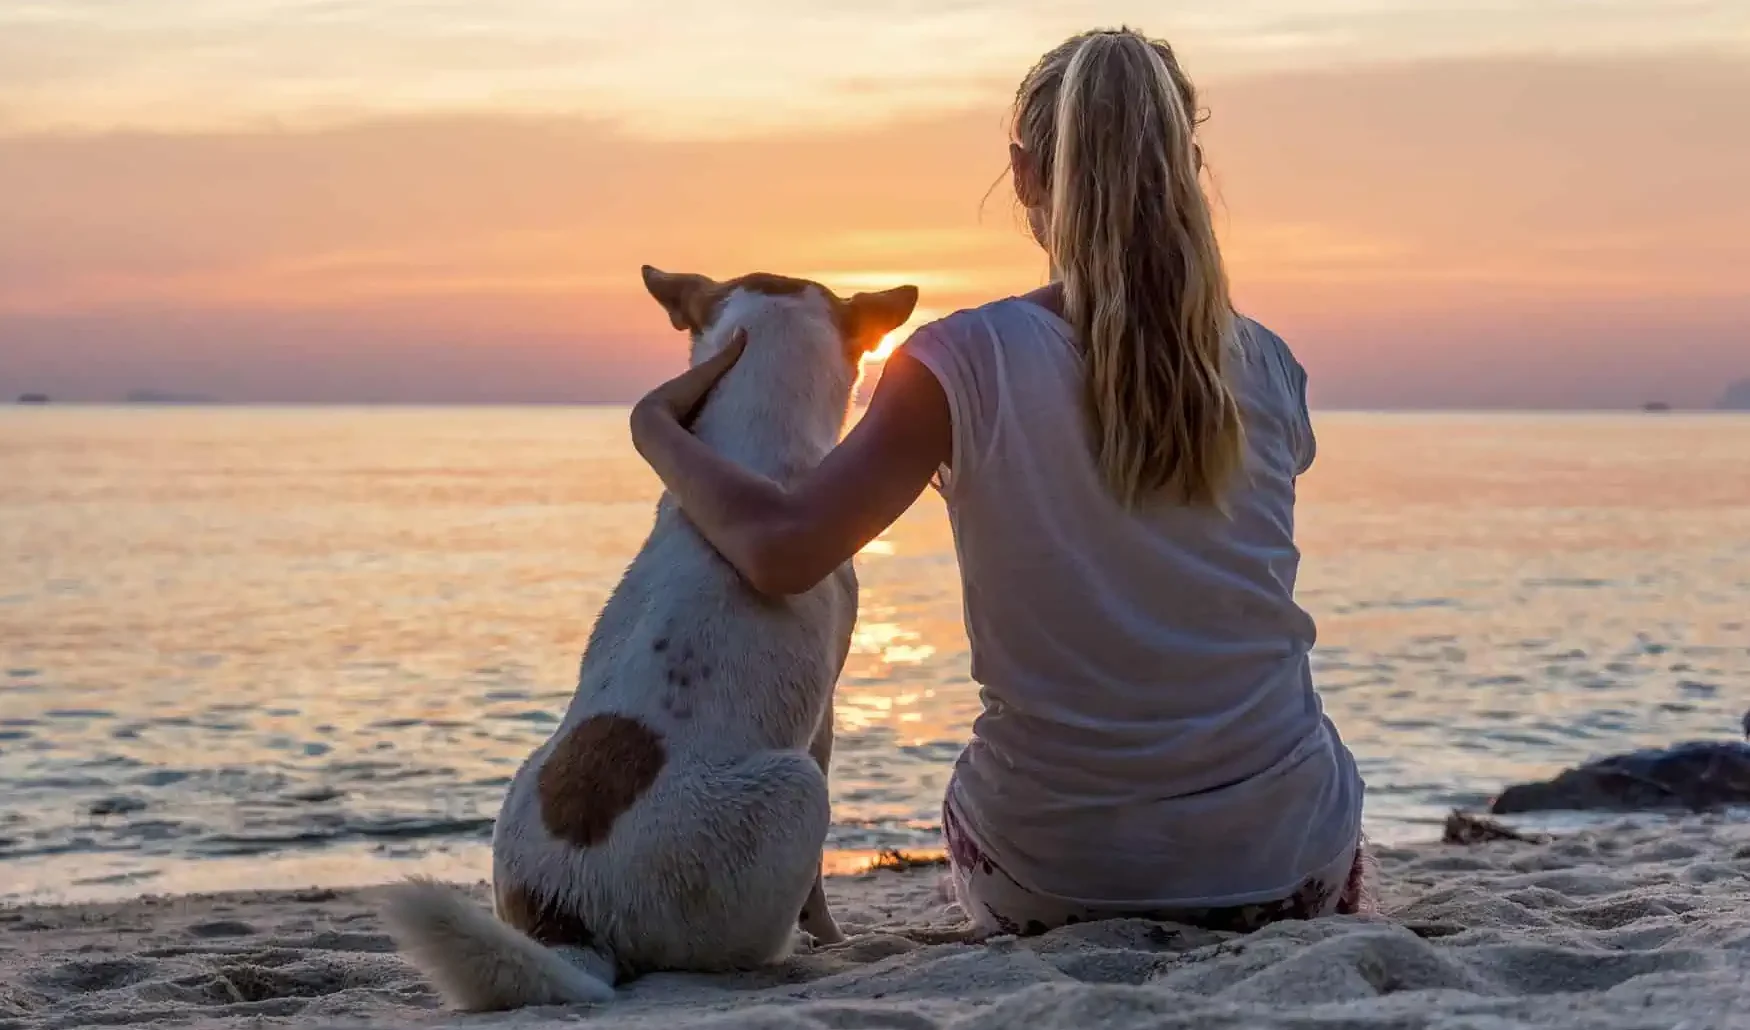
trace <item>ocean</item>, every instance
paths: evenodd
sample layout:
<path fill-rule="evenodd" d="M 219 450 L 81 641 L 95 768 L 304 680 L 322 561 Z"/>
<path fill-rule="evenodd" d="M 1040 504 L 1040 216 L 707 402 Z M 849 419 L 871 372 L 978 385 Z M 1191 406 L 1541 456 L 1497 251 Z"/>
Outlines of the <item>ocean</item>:
<path fill-rule="evenodd" d="M 591 621 L 647 531 L 659 485 L 630 448 L 623 409 L 320 409 L 46 407 L 0 412 L 0 899 L 94 900 L 145 893 L 375 882 L 412 871 L 471 880 L 488 877 L 490 826 L 509 776 L 563 711 Z M 1693 738 L 1729 738 L 1750 698 L 1750 417 L 1726 415 L 1328 414 L 1316 418 L 1321 455 L 1301 489 L 1302 600 L 1320 623 L 1314 666 L 1326 707 L 1362 763 L 1370 835 L 1386 841 L 1431 838 L 1450 807 L 1483 804 L 1498 788 L 1602 753 Z M 936 847 L 940 793 L 977 709 L 943 504 L 929 494 L 860 557 L 861 617 L 837 699 L 831 847 L 841 864 L 878 849 Z"/>

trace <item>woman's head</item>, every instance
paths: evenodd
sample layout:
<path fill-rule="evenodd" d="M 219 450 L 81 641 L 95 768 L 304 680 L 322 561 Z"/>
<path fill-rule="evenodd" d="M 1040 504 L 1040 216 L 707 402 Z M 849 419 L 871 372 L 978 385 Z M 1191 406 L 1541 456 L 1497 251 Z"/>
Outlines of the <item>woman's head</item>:
<path fill-rule="evenodd" d="M 1167 44 L 1124 29 L 1079 34 L 1046 54 L 1023 81 L 1017 95 L 1011 160 L 1017 193 L 1063 287 L 1065 308 L 1085 354 L 1096 459 L 1109 486 L 1123 503 L 1136 504 L 1158 497 L 1199 505 L 1219 505 L 1224 488 L 1241 463 L 1244 433 L 1225 367 L 1233 321 L 1228 286 L 1207 201 L 1200 186 L 1196 92 Z"/>

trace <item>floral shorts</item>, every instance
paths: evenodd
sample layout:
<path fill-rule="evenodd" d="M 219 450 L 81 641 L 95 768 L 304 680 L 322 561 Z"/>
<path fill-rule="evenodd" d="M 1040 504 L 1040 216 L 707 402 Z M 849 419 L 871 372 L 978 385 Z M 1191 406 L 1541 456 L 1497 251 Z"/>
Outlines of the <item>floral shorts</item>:
<path fill-rule="evenodd" d="M 1120 917 L 1143 918 L 1218 931 L 1249 933 L 1277 921 L 1308 920 L 1330 915 L 1370 912 L 1373 907 L 1368 887 L 1370 864 L 1363 839 L 1353 854 L 1307 880 L 1291 896 L 1275 901 L 1220 908 L 1136 911 L 1092 909 L 1039 894 L 1022 887 L 981 851 L 961 824 L 949 803 L 943 806 L 943 828 L 955 899 L 980 932 L 1034 935 L 1065 925 Z"/>

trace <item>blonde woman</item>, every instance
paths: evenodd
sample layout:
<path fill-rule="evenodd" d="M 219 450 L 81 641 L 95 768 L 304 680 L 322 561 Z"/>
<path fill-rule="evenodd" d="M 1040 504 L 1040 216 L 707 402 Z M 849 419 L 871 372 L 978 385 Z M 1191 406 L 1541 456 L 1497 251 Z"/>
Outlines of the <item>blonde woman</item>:
<path fill-rule="evenodd" d="M 890 359 L 866 415 L 820 466 L 780 485 L 716 456 L 685 429 L 693 408 L 738 355 L 742 341 L 649 394 L 633 411 L 634 441 L 693 524 L 758 591 L 779 596 L 807 591 L 900 516 L 932 482 L 947 500 L 961 571 L 973 674 L 984 704 L 944 799 L 944 830 L 958 900 L 982 931 L 1031 933 L 1107 916 L 1147 916 L 1230 930 L 1363 909 L 1362 779 L 1311 683 L 1312 619 L 1295 602 L 1294 486 L 1315 456 L 1302 369 L 1279 337 L 1234 311 L 1200 176 L 1196 94 L 1168 45 L 1126 29 L 1078 34 L 1042 57 L 1018 89 L 1010 154 L 1013 184 L 1054 272 L 1048 287 L 957 313 L 920 329 Z"/>

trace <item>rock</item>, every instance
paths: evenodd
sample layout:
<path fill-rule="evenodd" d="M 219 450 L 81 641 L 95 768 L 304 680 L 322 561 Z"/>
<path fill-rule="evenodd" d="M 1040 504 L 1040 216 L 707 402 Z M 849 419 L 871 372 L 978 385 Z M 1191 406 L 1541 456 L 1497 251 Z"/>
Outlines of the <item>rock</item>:
<path fill-rule="evenodd" d="M 1550 780 L 1509 786 L 1493 801 L 1490 810 L 1494 815 L 1559 810 L 1627 811 L 1678 808 L 1702 811 L 1732 805 L 1750 805 L 1750 743 L 1739 741 L 1691 741 L 1664 748 L 1642 750 L 1603 758 L 1562 772 Z M 1750 739 L 1750 713 L 1745 713 L 1739 729 Z"/>
<path fill-rule="evenodd" d="M 1448 816 L 1444 825 L 1442 842 L 1448 844 L 1471 845 L 1493 841 L 1506 840 L 1530 843 L 1543 843 L 1548 838 L 1521 833 L 1495 820 L 1454 809 Z"/>
<path fill-rule="evenodd" d="M 88 808 L 88 814 L 95 816 L 121 815 L 143 810 L 148 807 L 145 801 L 139 798 L 122 795 L 116 795 L 99 799 L 91 803 Z"/>

